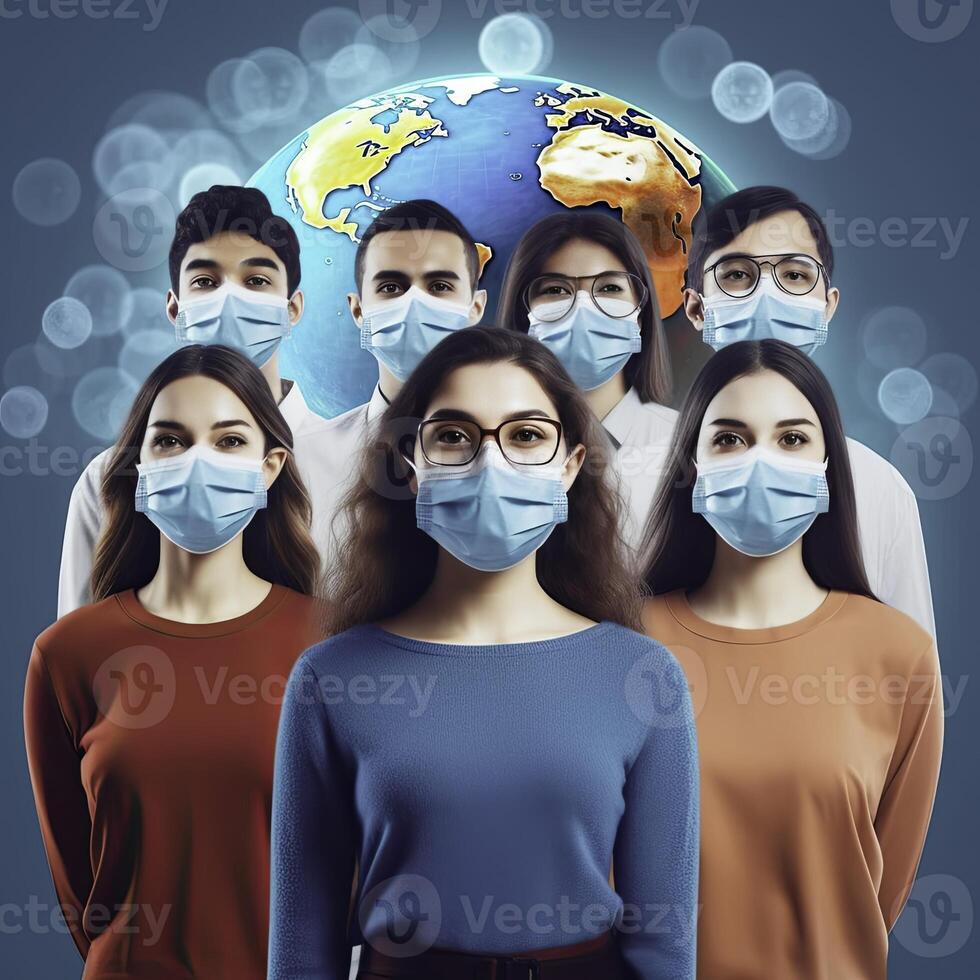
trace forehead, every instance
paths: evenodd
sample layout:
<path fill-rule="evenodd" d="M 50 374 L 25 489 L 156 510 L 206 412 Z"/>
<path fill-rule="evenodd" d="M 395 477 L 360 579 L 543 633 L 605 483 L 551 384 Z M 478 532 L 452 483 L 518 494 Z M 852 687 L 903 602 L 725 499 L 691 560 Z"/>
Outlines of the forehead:
<path fill-rule="evenodd" d="M 469 365 L 456 369 L 447 376 L 434 394 L 426 410 L 426 414 L 445 408 L 460 409 L 475 417 L 484 427 L 494 427 L 506 416 L 518 411 L 533 409 L 545 411 L 549 417 L 557 418 L 557 407 L 534 376 L 524 368 L 510 362 Z"/>
<path fill-rule="evenodd" d="M 709 404 L 702 425 L 707 427 L 717 418 L 737 419 L 757 431 L 763 431 L 772 427 L 779 421 L 791 418 L 807 418 L 819 425 L 817 416 L 812 404 L 794 384 L 780 374 L 770 370 L 763 370 L 736 378 L 719 391 Z"/>
<path fill-rule="evenodd" d="M 462 277 L 466 272 L 466 248 L 461 238 L 450 231 L 420 228 L 383 232 L 371 239 L 366 250 L 364 260 L 364 274 L 369 278 L 380 270 L 403 270 L 409 272 L 422 272 L 438 270 L 450 270 L 458 272 Z"/>
<path fill-rule="evenodd" d="M 575 238 L 561 245 L 544 260 L 541 267 L 542 273 L 548 273 L 575 276 L 586 276 L 608 271 L 626 271 L 624 265 L 612 250 L 600 243 L 581 238 Z"/>
<path fill-rule="evenodd" d="M 234 269 L 245 259 L 260 258 L 271 260 L 279 270 L 284 270 L 283 264 L 273 249 L 245 232 L 229 231 L 217 234 L 202 242 L 192 244 L 185 255 L 182 264 L 182 270 L 186 270 L 188 263 L 197 260 L 204 260 L 215 263 L 225 269 Z"/>
<path fill-rule="evenodd" d="M 167 385 L 159 392 L 152 405 L 149 416 L 149 423 L 162 419 L 179 422 L 191 429 L 208 427 L 215 422 L 233 419 L 242 419 L 254 425 L 255 421 L 242 399 L 221 382 L 199 375 L 195 375 L 176 380 Z"/>
<path fill-rule="evenodd" d="M 804 216 L 794 209 L 775 213 L 752 223 L 742 231 L 730 242 L 709 254 L 705 261 L 705 267 L 709 267 L 724 255 L 738 252 L 762 256 L 790 253 L 803 253 L 820 260 L 816 240 Z"/>

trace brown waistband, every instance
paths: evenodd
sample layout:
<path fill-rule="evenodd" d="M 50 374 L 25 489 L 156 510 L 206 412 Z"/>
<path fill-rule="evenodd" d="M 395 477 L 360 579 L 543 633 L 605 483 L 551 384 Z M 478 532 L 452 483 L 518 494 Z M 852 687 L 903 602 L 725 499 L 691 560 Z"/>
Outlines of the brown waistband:
<path fill-rule="evenodd" d="M 478 954 L 435 948 L 414 956 L 402 958 L 388 956 L 373 949 L 366 943 L 362 945 L 358 977 L 413 978 L 428 980 L 595 980 L 599 977 L 609 980 L 627 976 L 612 932 L 607 932 L 580 943 L 511 954 Z"/>

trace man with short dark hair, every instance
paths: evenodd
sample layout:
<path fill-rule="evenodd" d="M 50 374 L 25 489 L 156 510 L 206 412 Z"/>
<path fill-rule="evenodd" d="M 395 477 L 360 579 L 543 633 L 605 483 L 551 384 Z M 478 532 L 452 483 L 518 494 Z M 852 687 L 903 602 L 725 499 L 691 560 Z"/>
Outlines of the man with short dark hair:
<path fill-rule="evenodd" d="M 171 286 L 164 301 L 167 315 L 175 327 L 178 343 L 211 343 L 232 346 L 249 356 L 261 369 L 292 432 L 296 459 L 314 505 L 314 538 L 322 554 L 325 544 L 318 497 L 325 476 L 310 448 L 322 419 L 309 409 L 297 384 L 279 377 L 278 347 L 303 315 L 304 299 L 300 288 L 300 247 L 295 232 L 286 220 L 274 214 L 265 195 L 258 189 L 226 185 L 217 185 L 195 195 L 178 217 L 169 257 Z M 59 583 L 58 616 L 92 601 L 89 582 L 95 546 L 102 523 L 101 480 L 112 449 L 107 449 L 90 462 L 73 488 L 68 509 Z"/>
<path fill-rule="evenodd" d="M 786 188 L 761 186 L 742 189 L 721 201 L 697 222 L 688 265 L 685 308 L 689 320 L 715 350 L 741 340 L 781 339 L 810 353 L 827 340 L 829 324 L 837 309 L 841 293 L 832 283 L 834 254 L 825 225 L 817 211 Z M 911 616 L 924 628 L 936 635 L 927 564 L 916 499 L 910 487 L 892 464 L 856 440 L 847 439 L 855 490 L 861 545 L 869 582 L 877 598 Z"/>

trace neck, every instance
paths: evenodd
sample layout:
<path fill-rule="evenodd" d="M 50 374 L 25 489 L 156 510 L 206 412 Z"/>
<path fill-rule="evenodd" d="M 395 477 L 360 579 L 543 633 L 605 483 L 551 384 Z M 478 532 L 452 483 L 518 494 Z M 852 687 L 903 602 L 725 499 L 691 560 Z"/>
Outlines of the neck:
<path fill-rule="evenodd" d="M 584 396 L 590 407 L 600 421 L 620 402 L 629 389 L 622 369 L 606 382 L 591 391 L 584 392 Z"/>
<path fill-rule="evenodd" d="M 379 379 L 378 383 L 382 393 L 388 402 L 393 401 L 400 391 L 403 383 L 394 376 L 387 367 L 379 363 Z"/>
<path fill-rule="evenodd" d="M 156 573 L 147 585 L 138 590 L 139 602 L 150 612 L 163 618 L 189 623 L 211 623 L 234 618 L 251 610 L 269 593 L 269 583 L 255 576 L 248 568 L 244 560 L 242 546 L 244 536 L 240 535 L 218 550 L 204 555 L 193 554 L 178 547 L 161 535 L 159 564 Z"/>
<path fill-rule="evenodd" d="M 789 548 L 773 556 L 761 558 L 747 556 L 735 550 L 717 536 L 714 562 L 708 578 L 702 586 L 689 594 L 689 601 L 696 614 L 713 623 L 747 629 L 763 629 L 794 622 L 812 613 L 826 598 L 827 591 L 814 583 L 803 563 L 802 538 Z"/>
<path fill-rule="evenodd" d="M 277 403 L 281 402 L 284 396 L 282 379 L 279 370 L 279 354 L 277 350 L 272 356 L 260 369 L 270 388 Z"/>

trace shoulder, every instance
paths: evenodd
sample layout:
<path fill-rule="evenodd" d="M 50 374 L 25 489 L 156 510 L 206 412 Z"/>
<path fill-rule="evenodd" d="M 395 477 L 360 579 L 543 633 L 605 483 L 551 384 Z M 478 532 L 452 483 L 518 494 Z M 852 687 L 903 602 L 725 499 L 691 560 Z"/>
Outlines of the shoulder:
<path fill-rule="evenodd" d="M 859 643 L 868 653 L 888 661 L 890 669 L 907 672 L 924 661 L 931 661 L 935 656 L 935 642 L 932 636 L 909 615 L 881 601 L 853 593 L 846 593 L 844 603 L 830 622 L 842 633 L 841 642 Z"/>
<path fill-rule="evenodd" d="M 637 415 L 642 421 L 642 428 L 647 434 L 659 436 L 662 441 L 669 441 L 672 437 L 679 415 L 678 411 L 654 401 L 644 402 L 638 402 Z"/>
<path fill-rule="evenodd" d="M 341 666 L 354 666 L 363 662 L 365 653 L 377 650 L 379 643 L 371 626 L 366 624 L 353 627 L 323 639 L 306 649 L 296 663 L 295 672 L 318 677 Z"/>
<path fill-rule="evenodd" d="M 610 623 L 605 638 L 605 644 L 611 652 L 619 656 L 627 668 L 632 669 L 639 664 L 650 667 L 667 670 L 679 665 L 674 656 L 664 644 L 646 634 L 615 623 Z"/>
<path fill-rule="evenodd" d="M 101 483 L 114 449 L 114 447 L 110 447 L 102 451 L 88 462 L 76 482 L 72 492 L 72 496 L 84 495 L 88 497 L 99 496 Z"/>
<path fill-rule="evenodd" d="M 81 606 L 62 616 L 40 633 L 35 639 L 35 648 L 40 651 L 49 670 L 63 663 L 77 659 L 79 651 L 89 647 L 92 640 L 108 632 L 113 632 L 126 623 L 126 616 L 119 603 L 117 597 L 113 595 L 97 602 Z"/>
<path fill-rule="evenodd" d="M 658 627 L 662 628 L 666 623 L 673 623 L 675 619 L 671 610 L 671 597 L 676 593 L 668 593 L 651 596 L 644 599 L 641 610 L 641 619 L 645 630 L 648 634 L 656 634 Z"/>
<path fill-rule="evenodd" d="M 856 492 L 863 490 L 879 497 L 883 493 L 890 493 L 894 497 L 915 503 L 915 497 L 911 487 L 893 464 L 859 441 L 847 437 L 847 443 L 853 478 Z"/>

